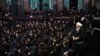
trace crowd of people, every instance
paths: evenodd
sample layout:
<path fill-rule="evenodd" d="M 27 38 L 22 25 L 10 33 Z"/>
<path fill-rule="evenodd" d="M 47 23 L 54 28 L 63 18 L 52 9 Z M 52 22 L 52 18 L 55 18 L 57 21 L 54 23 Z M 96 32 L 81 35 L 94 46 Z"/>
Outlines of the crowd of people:
<path fill-rule="evenodd" d="M 76 54 L 80 54 L 79 52 L 80 48 L 78 47 L 77 47 L 76 43 L 80 42 L 84 42 L 85 41 L 86 43 L 87 39 L 86 41 L 84 37 L 85 35 L 89 35 L 91 32 L 91 23 L 89 19 L 85 17 L 84 16 L 82 20 L 81 18 L 81 21 L 78 18 L 77 20 L 75 19 L 59 20 L 49 19 L 51 20 L 35 20 L 23 21 L 26 19 L 22 20 L 17 20 L 17 18 L 14 24 L 12 21 L 12 19 L 6 20 L 1 20 L 0 23 L 0 56 L 61 56 L 68 55 L 65 53 L 71 50 L 75 51 L 75 52 L 74 56 Z M 77 24 L 81 25 L 82 29 L 82 31 L 78 33 L 74 30 L 77 28 L 76 25 L 79 20 L 80 22 Z M 77 38 L 81 40 L 74 41 L 74 39 L 78 39 Z M 80 26 L 78 26 L 78 29 L 80 29 Z M 78 48 L 79 50 L 77 50 Z"/>
<path fill-rule="evenodd" d="M 85 11 L 83 10 L 76 10 L 70 9 L 72 10 L 68 10 L 64 9 L 66 10 L 59 10 L 55 12 L 57 17 L 54 17 L 54 12 L 51 10 L 47 10 L 37 11 L 39 10 L 29 12 L 25 12 L 24 15 L 30 17 L 30 18 L 37 17 L 33 20 L 28 18 L 29 19 L 21 19 L 17 17 L 17 19 L 12 17 L 10 12 L 5 13 L 3 16 L 0 16 L 0 56 L 65 56 L 69 55 L 70 56 L 70 52 L 72 52 L 74 56 L 85 56 L 84 52 L 86 51 L 87 43 L 90 38 L 87 38 L 87 36 L 91 35 L 92 28 L 91 23 L 92 25 L 92 15 L 88 14 L 85 15 Z M 62 17 L 58 19 L 55 18 L 60 17 Z M 65 17 L 65 18 L 61 18 L 63 17 Z M 85 50 L 84 48 L 85 46 Z M 83 51 L 82 49 L 83 47 Z M 36 19 L 37 18 L 39 19 Z"/>

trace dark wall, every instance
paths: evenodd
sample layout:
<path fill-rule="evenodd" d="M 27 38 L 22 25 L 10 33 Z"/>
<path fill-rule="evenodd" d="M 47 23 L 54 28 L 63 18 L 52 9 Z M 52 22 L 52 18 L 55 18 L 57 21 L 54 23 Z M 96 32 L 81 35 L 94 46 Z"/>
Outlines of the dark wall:
<path fill-rule="evenodd" d="M 97 9 L 100 9 L 100 0 L 97 0 L 96 3 Z"/>
<path fill-rule="evenodd" d="M 96 19 L 93 19 L 92 26 L 94 28 L 100 28 L 100 22 L 99 17 L 96 21 Z"/>
<path fill-rule="evenodd" d="M 70 5 L 70 10 L 73 6 L 77 8 L 74 9 L 77 9 L 78 1 L 79 0 L 70 0 L 69 7 Z"/>

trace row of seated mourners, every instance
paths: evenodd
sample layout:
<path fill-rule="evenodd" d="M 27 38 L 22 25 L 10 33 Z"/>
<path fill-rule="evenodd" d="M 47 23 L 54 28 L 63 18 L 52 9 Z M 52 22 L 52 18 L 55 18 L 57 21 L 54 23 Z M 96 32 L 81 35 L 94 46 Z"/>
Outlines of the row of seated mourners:
<path fill-rule="evenodd" d="M 91 23 L 89 19 L 87 18 L 88 20 L 81 19 L 83 20 L 77 23 L 77 19 L 76 21 L 72 19 L 68 20 L 60 21 L 62 20 L 37 20 L 25 21 L 21 20 L 17 21 L 17 18 L 15 22 L 16 23 L 11 23 L 11 19 L 10 21 L 4 20 L 5 21 L 1 20 L 0 21 L 0 56 L 65 56 L 70 54 L 67 54 L 68 51 L 69 53 L 69 50 L 74 50 L 72 51 L 76 53 L 73 55 L 80 55 L 82 56 L 84 51 L 80 48 L 78 47 L 84 47 L 76 44 L 79 43 L 79 42 L 83 44 L 87 42 L 88 40 L 83 36 L 88 35 L 91 33 Z M 81 29 L 81 30 L 78 29 L 82 28 Z M 81 49 L 81 51 L 79 50 Z"/>
<path fill-rule="evenodd" d="M 74 9 L 69 10 L 65 9 L 66 10 L 55 10 L 57 11 L 49 10 L 40 10 L 42 11 L 38 10 L 33 10 L 29 12 L 24 12 L 25 15 L 31 15 L 35 16 L 42 15 L 44 17 L 50 17 L 54 16 L 55 13 L 55 16 L 60 17 L 64 16 L 68 16 L 72 15 L 70 16 L 74 15 L 78 15 L 82 14 L 80 15 L 85 14 L 84 12 L 86 11 L 82 10 L 72 10 Z"/>

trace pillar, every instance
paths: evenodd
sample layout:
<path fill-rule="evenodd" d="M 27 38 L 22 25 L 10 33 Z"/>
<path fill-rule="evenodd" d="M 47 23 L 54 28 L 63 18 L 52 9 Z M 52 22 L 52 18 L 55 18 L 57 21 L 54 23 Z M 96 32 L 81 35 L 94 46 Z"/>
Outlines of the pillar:
<path fill-rule="evenodd" d="M 23 9 L 24 3 L 23 5 L 23 0 L 16 0 L 18 1 L 17 5 L 18 9 L 18 16 L 21 17 L 23 16 L 23 12 L 24 8 Z"/>
<path fill-rule="evenodd" d="M 0 4 L 1 2 L 1 8 L 2 10 L 6 10 L 6 0 L 1 0 Z"/>
<path fill-rule="evenodd" d="M 11 0 L 11 11 L 12 17 L 16 17 L 18 15 L 17 4 L 17 0 Z"/>
<path fill-rule="evenodd" d="M 96 0 L 92 0 L 92 5 L 93 7 L 96 6 Z"/>
<path fill-rule="evenodd" d="M 43 10 L 43 0 L 39 0 L 39 10 Z"/>
<path fill-rule="evenodd" d="M 64 4 L 64 0 L 58 0 L 57 3 L 58 10 L 63 10 Z"/>
<path fill-rule="evenodd" d="M 56 17 L 57 15 L 57 0 L 53 0 L 53 16 Z"/>
<path fill-rule="evenodd" d="M 28 12 L 30 11 L 29 0 L 24 0 L 24 10 Z"/>
<path fill-rule="evenodd" d="M 92 4 L 92 0 L 84 0 L 84 8 L 87 14 L 91 12 Z"/>

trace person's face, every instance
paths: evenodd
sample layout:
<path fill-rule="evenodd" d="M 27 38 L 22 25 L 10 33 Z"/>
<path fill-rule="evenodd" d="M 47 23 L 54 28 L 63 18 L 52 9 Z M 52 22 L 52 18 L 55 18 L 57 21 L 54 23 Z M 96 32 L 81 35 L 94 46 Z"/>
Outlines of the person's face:
<path fill-rule="evenodd" d="M 76 28 L 81 28 L 81 26 L 77 25 L 76 24 Z"/>

